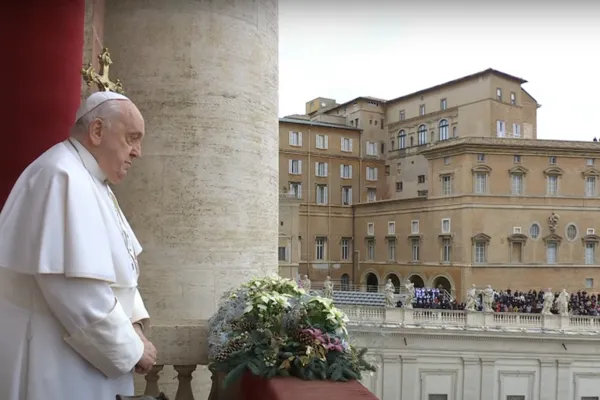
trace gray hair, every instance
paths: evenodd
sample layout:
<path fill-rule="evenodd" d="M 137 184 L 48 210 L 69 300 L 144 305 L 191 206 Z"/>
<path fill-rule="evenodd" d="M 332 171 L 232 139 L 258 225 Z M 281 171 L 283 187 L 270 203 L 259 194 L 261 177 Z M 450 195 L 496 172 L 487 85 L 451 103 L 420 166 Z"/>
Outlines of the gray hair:
<path fill-rule="evenodd" d="M 111 122 L 118 118 L 122 111 L 121 105 L 117 103 L 124 100 L 109 100 L 104 102 L 77 120 L 72 130 L 72 135 L 83 134 L 87 133 L 89 126 L 97 119 L 101 119 L 106 126 L 110 129 Z"/>

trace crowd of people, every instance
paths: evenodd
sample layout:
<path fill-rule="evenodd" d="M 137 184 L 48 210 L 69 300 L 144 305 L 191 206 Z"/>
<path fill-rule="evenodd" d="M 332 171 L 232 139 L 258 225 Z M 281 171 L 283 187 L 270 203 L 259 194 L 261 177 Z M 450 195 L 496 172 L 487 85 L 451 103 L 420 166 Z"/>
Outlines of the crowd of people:
<path fill-rule="evenodd" d="M 531 290 L 527 291 L 512 290 L 509 288 L 505 290 L 495 291 L 494 295 L 493 310 L 499 312 L 541 313 L 544 301 L 544 291 Z M 444 292 L 434 288 L 415 288 L 415 298 L 413 302 L 413 307 L 419 309 L 465 310 L 465 303 L 461 303 L 454 300 L 450 300 Z M 591 294 L 584 290 L 570 294 L 569 305 L 569 312 L 573 315 L 577 315 L 600 316 L 600 309 L 599 296 L 596 294 Z M 482 311 L 483 307 L 482 295 L 479 293 L 476 308 L 477 311 Z M 551 311 L 554 315 L 558 313 L 557 305 L 554 301 Z M 555 299 L 559 296 L 559 292 L 554 293 Z M 397 305 L 401 307 L 401 302 Z"/>

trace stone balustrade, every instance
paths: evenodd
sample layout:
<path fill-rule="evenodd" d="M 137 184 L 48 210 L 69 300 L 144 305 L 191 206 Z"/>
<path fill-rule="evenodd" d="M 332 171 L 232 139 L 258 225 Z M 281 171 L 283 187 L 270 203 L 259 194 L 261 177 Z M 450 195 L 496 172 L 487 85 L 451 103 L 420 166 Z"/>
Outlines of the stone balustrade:
<path fill-rule="evenodd" d="M 427 327 L 431 328 L 501 330 L 509 331 L 513 330 L 562 331 L 586 333 L 600 332 L 600 317 L 570 315 L 566 316 L 519 313 L 491 313 L 450 310 L 439 310 L 392 308 L 357 306 L 343 306 L 338 306 L 346 313 L 350 321 L 350 325 L 366 325 L 370 324 L 405 327 Z"/>

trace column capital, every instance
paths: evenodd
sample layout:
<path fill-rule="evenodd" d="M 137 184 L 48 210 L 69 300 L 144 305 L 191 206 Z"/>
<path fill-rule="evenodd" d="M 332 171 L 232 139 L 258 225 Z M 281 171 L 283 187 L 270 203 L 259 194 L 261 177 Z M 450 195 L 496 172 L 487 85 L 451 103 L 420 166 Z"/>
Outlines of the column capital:
<path fill-rule="evenodd" d="M 482 366 L 494 366 L 496 362 L 496 359 L 492 358 L 481 358 L 481 362 Z"/>
<path fill-rule="evenodd" d="M 462 357 L 463 364 L 466 365 L 479 365 L 480 360 L 477 358 Z"/>
<path fill-rule="evenodd" d="M 401 355 L 400 357 L 403 364 L 413 364 L 417 362 L 417 357 L 415 356 L 407 356 Z"/>
<path fill-rule="evenodd" d="M 538 360 L 541 367 L 554 367 L 556 364 L 556 360 L 550 359 L 540 359 Z"/>

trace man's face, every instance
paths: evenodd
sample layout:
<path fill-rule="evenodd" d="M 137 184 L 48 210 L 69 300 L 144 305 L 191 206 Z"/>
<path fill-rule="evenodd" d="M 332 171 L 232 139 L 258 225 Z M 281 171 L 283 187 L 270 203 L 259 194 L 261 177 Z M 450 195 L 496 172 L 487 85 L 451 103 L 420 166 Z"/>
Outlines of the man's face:
<path fill-rule="evenodd" d="M 139 111 L 131 101 L 117 101 L 120 113 L 113 113 L 108 121 L 100 119 L 95 120 L 90 126 L 89 131 L 90 139 L 94 147 L 94 155 L 101 169 L 111 184 L 118 184 L 124 179 L 135 158 L 142 157 L 142 141 L 144 137 L 144 121 Z"/>

